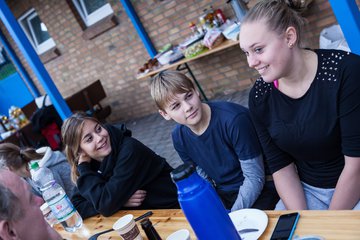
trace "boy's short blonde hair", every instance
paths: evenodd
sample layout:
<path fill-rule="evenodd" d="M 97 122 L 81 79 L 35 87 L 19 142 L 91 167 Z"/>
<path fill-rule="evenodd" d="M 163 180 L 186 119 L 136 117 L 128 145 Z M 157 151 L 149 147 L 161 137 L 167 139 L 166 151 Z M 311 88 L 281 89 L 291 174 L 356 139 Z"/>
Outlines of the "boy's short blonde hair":
<path fill-rule="evenodd" d="M 160 110 L 165 111 L 166 105 L 173 99 L 176 94 L 181 94 L 189 92 L 195 90 L 193 82 L 184 74 L 178 71 L 166 70 L 168 71 L 163 71 L 159 73 L 152 78 L 150 82 L 151 95 L 157 106 Z"/>

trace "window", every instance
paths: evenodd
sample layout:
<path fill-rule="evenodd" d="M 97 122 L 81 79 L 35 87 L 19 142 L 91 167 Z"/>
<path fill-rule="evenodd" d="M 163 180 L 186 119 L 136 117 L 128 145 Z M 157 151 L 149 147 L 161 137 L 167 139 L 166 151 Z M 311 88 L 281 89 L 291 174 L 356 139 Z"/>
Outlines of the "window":
<path fill-rule="evenodd" d="M 108 4 L 106 0 L 72 0 L 76 8 L 87 27 L 88 27 L 94 24 L 104 18 L 114 13 L 109 3 Z"/>
<path fill-rule="evenodd" d="M 38 15 L 34 9 L 32 9 L 19 18 L 18 22 L 24 31 L 26 35 L 39 55 L 47 51 L 56 46 L 55 42 L 54 41 L 50 36 L 47 30 L 46 26 L 40 19 Z"/>

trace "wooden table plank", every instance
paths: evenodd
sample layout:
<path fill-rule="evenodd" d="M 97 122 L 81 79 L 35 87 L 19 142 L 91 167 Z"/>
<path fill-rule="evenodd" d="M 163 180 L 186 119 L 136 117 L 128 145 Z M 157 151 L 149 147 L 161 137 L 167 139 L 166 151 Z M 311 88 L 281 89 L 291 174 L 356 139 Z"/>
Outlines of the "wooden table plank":
<path fill-rule="evenodd" d="M 300 211 L 300 218 L 296 229 L 295 234 L 300 236 L 309 235 L 319 235 L 323 237 L 327 240 L 351 240 L 360 239 L 360 211 Z M 74 233 L 69 233 L 63 230 L 59 225 L 55 226 L 56 230 L 66 239 L 87 239 L 93 234 L 111 228 L 113 223 L 121 216 L 131 213 L 136 217 L 146 212 L 146 210 L 135 210 L 133 211 L 120 211 L 112 216 L 107 218 L 99 215 L 85 220 L 83 227 Z M 194 233 L 181 210 L 174 210 L 152 210 L 154 214 L 150 218 L 160 236 L 164 239 L 175 231 L 184 228 L 190 230 L 192 239 L 196 239 Z M 279 216 L 294 211 L 265 211 L 269 219 L 268 225 L 265 231 L 259 239 L 264 240 L 269 239 L 271 235 Z M 115 231 L 101 236 L 97 239 L 121 239 Z M 138 225 L 144 239 L 147 239 L 139 224 Z"/>

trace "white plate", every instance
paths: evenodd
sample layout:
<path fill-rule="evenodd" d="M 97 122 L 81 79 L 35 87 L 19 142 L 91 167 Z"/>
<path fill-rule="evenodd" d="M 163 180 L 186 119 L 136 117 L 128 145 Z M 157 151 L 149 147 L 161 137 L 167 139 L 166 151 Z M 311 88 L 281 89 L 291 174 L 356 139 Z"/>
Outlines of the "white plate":
<path fill-rule="evenodd" d="M 241 239 L 244 240 L 255 240 L 259 238 L 265 230 L 267 226 L 268 222 L 268 218 L 265 212 L 257 209 L 242 209 L 229 213 L 229 215 L 236 228 L 238 231 L 247 228 L 255 228 L 259 230 L 260 231 L 247 233 L 241 235 Z"/>

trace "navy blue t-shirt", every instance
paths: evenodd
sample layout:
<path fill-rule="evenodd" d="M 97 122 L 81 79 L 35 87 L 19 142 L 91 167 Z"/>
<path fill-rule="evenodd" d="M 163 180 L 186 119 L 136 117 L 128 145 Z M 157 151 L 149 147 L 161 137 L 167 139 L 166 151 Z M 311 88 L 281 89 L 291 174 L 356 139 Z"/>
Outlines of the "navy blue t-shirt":
<path fill-rule="evenodd" d="M 261 78 L 257 80 L 250 93 L 249 100 L 249 107 L 263 150 L 271 171 L 273 173 L 294 162 L 296 166 L 301 181 L 316 187 L 325 188 L 335 188 L 336 184 L 344 166 L 344 156 L 360 157 L 360 56 L 337 50 L 317 50 L 318 60 L 318 68 L 315 78 L 307 92 L 300 98 L 294 99 L 282 93 L 271 84 L 264 82 Z"/>
<path fill-rule="evenodd" d="M 261 151 L 255 129 L 251 121 L 248 109 L 238 104 L 227 102 L 207 102 L 211 110 L 211 119 L 208 127 L 204 133 L 199 136 L 193 133 L 187 126 L 181 125 L 177 125 L 173 131 L 172 136 L 174 146 L 179 155 L 184 162 L 190 161 L 202 168 L 209 177 L 216 183 L 217 189 L 224 191 L 238 191 L 244 179 L 239 160 L 247 160 L 259 156 Z"/>

